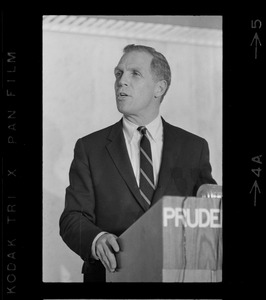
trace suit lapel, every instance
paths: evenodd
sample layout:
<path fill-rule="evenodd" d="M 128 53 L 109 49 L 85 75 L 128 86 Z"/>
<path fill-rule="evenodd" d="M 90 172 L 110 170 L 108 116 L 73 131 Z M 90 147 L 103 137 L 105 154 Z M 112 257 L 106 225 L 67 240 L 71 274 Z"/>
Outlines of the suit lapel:
<path fill-rule="evenodd" d="M 122 128 L 122 120 L 113 126 L 110 133 L 108 137 L 109 142 L 106 147 L 110 155 L 110 156 L 128 187 L 144 211 L 147 210 L 143 204 L 143 200 L 142 200 L 133 170 L 129 157 L 126 146 Z M 163 120 L 163 128 L 164 132 L 163 139 L 163 149 L 162 158 L 158 181 L 157 188 L 153 196 L 152 205 L 161 199 L 164 194 L 167 187 L 168 183 L 172 176 L 172 169 L 177 166 L 178 162 L 178 157 L 181 149 L 181 145 L 179 141 L 177 141 L 177 137 L 175 129 L 169 124 Z"/>
<path fill-rule="evenodd" d="M 180 143 L 178 143 L 176 133 L 172 126 L 166 122 L 162 118 L 163 122 L 163 131 L 164 129 L 163 138 L 163 149 L 161 165 L 159 175 L 158 181 L 157 188 L 153 197 L 152 205 L 154 205 L 157 201 L 161 199 L 164 194 L 166 188 L 168 183 L 172 176 L 172 169 L 177 165 L 177 161 L 181 148 Z"/>
<path fill-rule="evenodd" d="M 106 146 L 109 153 L 120 174 L 124 180 L 130 190 L 142 208 L 146 210 L 142 200 L 133 170 L 129 157 L 126 146 L 122 128 L 122 120 L 113 126 L 108 138 L 111 141 Z"/>

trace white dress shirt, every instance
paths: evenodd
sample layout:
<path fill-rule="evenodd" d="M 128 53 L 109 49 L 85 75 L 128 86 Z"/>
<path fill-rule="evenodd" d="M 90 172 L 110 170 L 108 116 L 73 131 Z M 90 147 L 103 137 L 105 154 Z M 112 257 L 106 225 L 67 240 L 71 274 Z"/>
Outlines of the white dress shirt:
<path fill-rule="evenodd" d="M 134 124 L 124 117 L 123 118 L 123 132 L 127 149 L 132 167 L 135 175 L 138 186 L 139 186 L 140 170 L 140 142 L 142 135 L 137 129 L 139 125 Z M 163 140 L 163 129 L 162 120 L 159 114 L 153 121 L 145 126 L 147 129 L 147 135 L 151 145 L 152 159 L 153 163 L 154 181 L 155 186 L 157 186 L 162 154 Z M 95 259 L 99 259 L 95 252 L 95 248 L 96 242 L 100 236 L 107 232 L 103 231 L 96 236 L 93 241 L 91 249 L 92 251 L 92 255 Z"/>
<path fill-rule="evenodd" d="M 140 142 L 142 135 L 137 129 L 140 126 L 131 122 L 124 117 L 123 118 L 123 131 L 128 152 L 131 163 L 138 185 L 139 185 L 140 171 Z M 161 161 L 163 141 L 163 129 L 162 120 L 159 114 L 152 122 L 145 126 L 147 129 L 147 135 L 151 145 L 152 158 L 153 164 L 154 179 L 155 187 L 157 184 Z"/>

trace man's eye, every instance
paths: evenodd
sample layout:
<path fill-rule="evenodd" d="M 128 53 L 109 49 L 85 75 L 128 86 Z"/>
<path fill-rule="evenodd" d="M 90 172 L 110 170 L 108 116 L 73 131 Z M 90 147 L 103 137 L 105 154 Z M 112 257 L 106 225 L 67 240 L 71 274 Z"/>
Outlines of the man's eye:
<path fill-rule="evenodd" d="M 121 72 L 115 72 L 115 77 L 117 78 L 121 76 Z"/>
<path fill-rule="evenodd" d="M 135 76 L 139 76 L 141 74 L 139 72 L 135 71 L 134 71 L 131 73 Z"/>

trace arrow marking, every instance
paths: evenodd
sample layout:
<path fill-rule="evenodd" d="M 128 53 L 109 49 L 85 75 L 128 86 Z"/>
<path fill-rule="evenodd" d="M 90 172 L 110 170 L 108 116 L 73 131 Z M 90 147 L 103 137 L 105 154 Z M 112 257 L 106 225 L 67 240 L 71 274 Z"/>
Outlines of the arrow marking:
<path fill-rule="evenodd" d="M 258 185 L 257 181 L 256 179 L 250 191 L 250 194 L 254 188 L 255 193 L 254 194 L 254 204 L 256 207 L 256 197 L 257 189 L 260 194 L 261 192 Z"/>
<path fill-rule="evenodd" d="M 255 40 L 255 59 L 257 59 L 257 49 L 258 43 L 260 47 L 261 45 L 261 43 L 258 35 L 257 32 L 256 32 L 254 36 L 250 45 L 251 47 L 253 44 Z"/>

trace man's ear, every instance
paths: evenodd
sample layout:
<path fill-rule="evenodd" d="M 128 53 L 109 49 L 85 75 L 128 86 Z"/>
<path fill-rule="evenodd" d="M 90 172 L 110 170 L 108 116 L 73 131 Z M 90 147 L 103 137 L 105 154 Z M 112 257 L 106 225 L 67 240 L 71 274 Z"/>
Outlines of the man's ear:
<path fill-rule="evenodd" d="M 167 84 L 166 80 L 160 80 L 162 81 L 158 81 L 156 84 L 155 93 L 155 98 L 158 98 L 162 96 L 165 92 L 167 88 Z"/>

